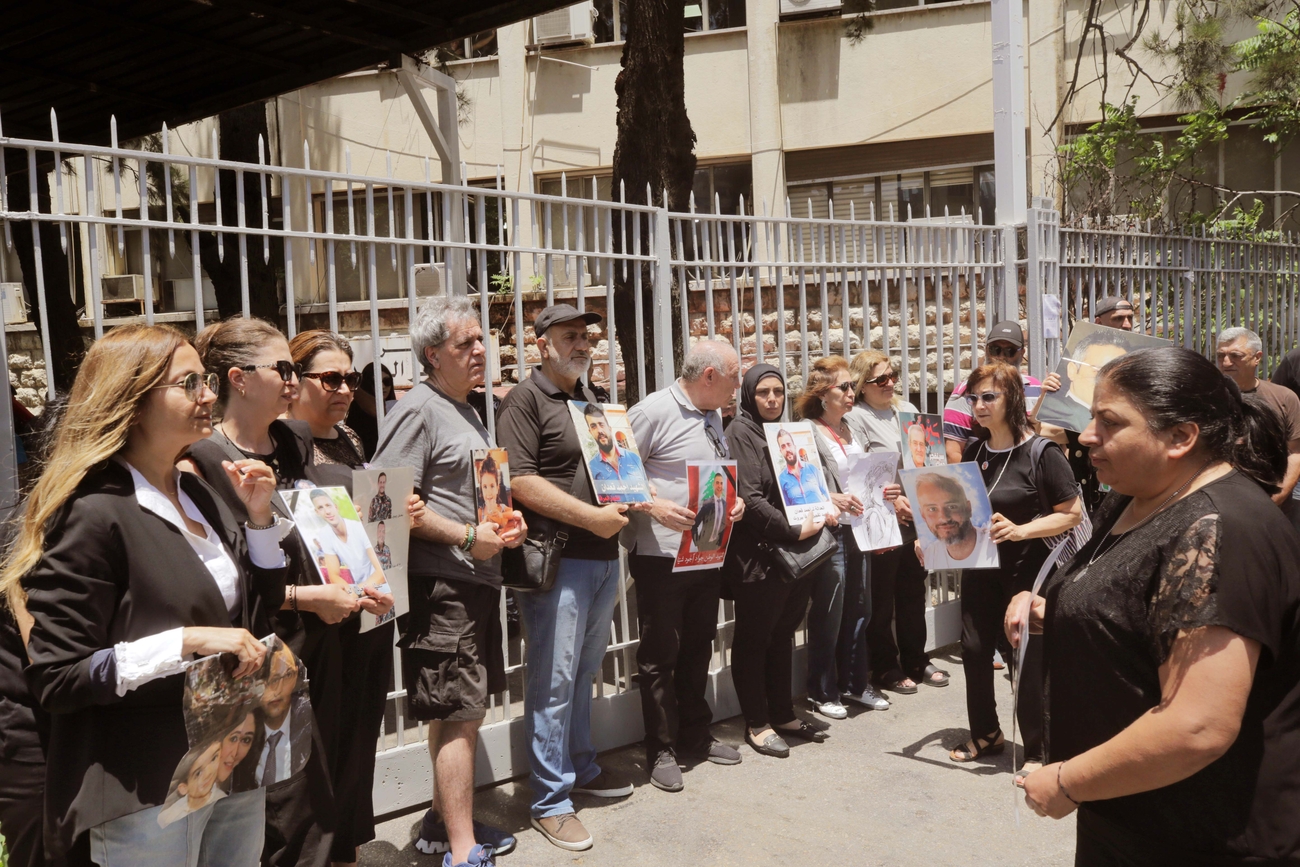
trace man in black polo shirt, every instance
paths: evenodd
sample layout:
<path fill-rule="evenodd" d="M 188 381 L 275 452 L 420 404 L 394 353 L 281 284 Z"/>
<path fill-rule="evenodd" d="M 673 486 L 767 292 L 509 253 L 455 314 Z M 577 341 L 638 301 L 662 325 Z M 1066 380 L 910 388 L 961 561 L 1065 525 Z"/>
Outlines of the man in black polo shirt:
<path fill-rule="evenodd" d="M 602 321 L 598 313 L 581 313 L 569 305 L 553 305 L 540 312 L 533 321 L 542 364 L 505 397 L 497 419 L 497 441 L 508 453 L 513 499 L 535 533 L 548 524 L 569 534 L 554 588 L 548 592 L 518 594 L 526 638 L 525 725 L 529 745 L 532 825 L 557 846 L 574 852 L 592 847 L 592 838 L 577 818 L 571 793 L 614 799 L 632 794 L 632 784 L 597 765 L 590 724 L 592 685 L 608 646 L 610 625 L 619 583 L 618 532 L 627 524 L 626 505 L 596 505 L 567 400 L 609 401 L 606 391 L 582 383 L 590 364 L 588 325 Z"/>

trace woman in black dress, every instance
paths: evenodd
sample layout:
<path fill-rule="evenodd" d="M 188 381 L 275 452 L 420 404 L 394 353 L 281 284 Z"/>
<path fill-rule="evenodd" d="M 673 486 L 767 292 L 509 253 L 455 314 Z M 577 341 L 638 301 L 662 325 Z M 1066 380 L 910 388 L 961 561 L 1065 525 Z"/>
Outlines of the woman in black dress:
<path fill-rule="evenodd" d="M 376 749 L 392 673 L 394 645 L 394 621 L 360 634 L 360 617 L 353 615 L 336 626 L 340 670 L 337 688 L 345 698 L 339 705 L 337 721 L 328 748 L 337 817 L 330 859 L 336 864 L 354 864 L 357 859 L 357 847 L 375 838 L 372 793 Z M 290 417 L 309 425 L 313 438 L 310 475 L 321 484 L 343 485 L 351 492 L 351 470 L 364 468 L 361 440 L 344 423 L 361 376 L 352 370 L 352 350 L 347 340 L 326 330 L 301 331 L 289 344 L 293 360 L 301 372 L 301 384 L 289 410 Z M 408 506 L 421 504 L 417 496 Z"/>
<path fill-rule="evenodd" d="M 1096 384 L 1092 422 L 1081 436 L 1101 481 L 1114 490 L 1098 510 L 1094 539 L 1052 576 L 1030 609 L 1026 593 L 1007 610 L 1007 633 L 1015 642 L 1024 610 L 1046 651 L 1049 762 L 1025 780 L 1026 800 L 1038 813 L 1059 818 L 1078 808 L 1076 865 L 1295 864 L 1300 858 L 1300 538 L 1270 499 L 1286 467 L 1286 440 L 1279 419 L 1265 407 L 1244 403 L 1236 386 L 1205 359 L 1179 347 L 1132 352 L 1104 366 Z"/>
<path fill-rule="evenodd" d="M 997 549 L 999 565 L 996 569 L 964 570 L 960 598 L 962 621 L 961 641 L 971 739 L 950 751 L 950 760 L 963 763 L 1002 750 L 1005 742 L 996 710 L 993 657 L 1007 603 L 1016 593 L 1030 588 L 1051 550 L 1043 539 L 1069 531 L 1081 521 L 1082 507 L 1068 461 L 1056 445 L 1034 435 L 1028 424 L 1021 374 L 1008 364 L 997 362 L 976 368 L 967 380 L 966 396 L 980 431 L 980 439 L 964 448 L 963 461 L 976 461 L 989 494 L 992 511 L 988 532 Z M 1042 758 L 1042 652 L 1032 647 L 1024 662 L 1017 708 L 1027 766 L 1038 767 Z"/>

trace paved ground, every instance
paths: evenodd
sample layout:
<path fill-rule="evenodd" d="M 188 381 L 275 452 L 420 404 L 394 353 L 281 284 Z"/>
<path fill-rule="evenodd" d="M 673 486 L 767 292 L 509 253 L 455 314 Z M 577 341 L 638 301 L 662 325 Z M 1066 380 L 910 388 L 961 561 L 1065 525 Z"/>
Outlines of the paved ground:
<path fill-rule="evenodd" d="M 953 683 L 946 689 L 922 688 L 916 696 L 896 696 L 889 711 L 859 713 L 830 726 L 831 739 L 823 744 L 795 744 L 785 761 L 761 756 L 742 745 L 743 764 L 729 767 L 704 764 L 686 770 L 686 791 L 676 794 L 663 793 L 648 784 L 639 747 L 608 752 L 601 762 L 631 776 L 637 787 L 632 797 L 613 803 L 583 797 L 578 803 L 581 818 L 596 839 L 594 849 L 574 854 L 555 848 L 529 826 L 525 780 L 483 790 L 476 798 L 476 818 L 510 829 L 520 837 L 516 851 L 497 862 L 504 867 L 685 865 L 978 865 L 1054 867 L 1073 864 L 1073 818 L 1058 822 L 1037 818 L 1022 805 L 1016 822 L 1009 753 L 972 766 L 950 763 L 943 746 L 966 738 L 964 692 L 960 661 L 949 656 L 936 662 L 953 673 Z M 377 840 L 361 849 L 360 867 L 434 867 L 436 859 L 417 853 L 412 844 L 423 810 L 381 824 Z M 743 742 L 739 718 L 715 726 L 716 737 L 734 744 Z M 1006 678 L 997 679 L 1004 730 L 1010 734 L 1010 688 Z"/>

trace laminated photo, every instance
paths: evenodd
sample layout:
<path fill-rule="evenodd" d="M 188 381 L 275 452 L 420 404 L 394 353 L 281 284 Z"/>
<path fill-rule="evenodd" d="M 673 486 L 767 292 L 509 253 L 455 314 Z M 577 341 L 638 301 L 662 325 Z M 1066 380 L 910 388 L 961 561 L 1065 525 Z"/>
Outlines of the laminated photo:
<path fill-rule="evenodd" d="M 496 524 L 499 530 L 505 530 L 518 523 L 514 513 L 511 491 L 507 449 L 502 448 L 473 450 L 472 454 L 478 523 L 491 522 Z"/>
<path fill-rule="evenodd" d="M 925 414 L 901 411 L 897 414 L 899 419 L 900 433 L 904 449 L 902 465 L 906 468 L 946 465 L 947 459 L 943 438 L 942 416 L 938 414 Z"/>
<path fill-rule="evenodd" d="M 989 526 L 992 512 L 986 488 L 978 466 L 971 462 L 923 468 L 904 467 L 901 473 L 902 484 L 913 510 L 921 558 L 927 571 L 954 569 L 996 569 L 1000 564 L 996 542 L 991 539 Z"/>
<path fill-rule="evenodd" d="M 288 779 L 303 770 L 311 750 L 313 722 L 306 669 L 277 635 L 262 639 L 268 650 L 261 670 L 237 680 L 231 674 L 239 665 L 234 654 L 218 654 L 198 660 L 187 668 L 182 707 L 189 748 L 175 770 L 157 823 L 162 828 L 224 797 Z"/>
<path fill-rule="evenodd" d="M 736 461 L 686 461 L 689 496 L 687 507 L 696 514 L 691 529 L 682 533 L 682 538 L 673 566 L 673 572 L 721 567 L 725 559 L 732 528 L 731 512 L 738 494 L 736 483 Z"/>
<path fill-rule="evenodd" d="M 1090 322 L 1079 322 L 1072 329 L 1055 372 L 1061 380 L 1061 387 L 1055 392 L 1043 391 L 1037 415 L 1038 421 L 1081 433 L 1090 422 L 1094 387 L 1100 370 L 1112 360 L 1135 350 L 1173 345 L 1169 340 L 1098 325 Z"/>
<path fill-rule="evenodd" d="M 860 551 L 874 551 L 896 547 L 902 544 L 902 537 L 893 502 L 884 498 L 884 487 L 895 483 L 900 456 L 897 451 L 849 454 L 846 484 L 846 492 L 858 497 L 864 505 L 862 515 L 849 516 L 849 523 Z"/>
<path fill-rule="evenodd" d="M 598 504 L 651 502 L 647 478 L 627 416 L 626 409 L 620 405 L 569 401 L 569 408 Z"/>
<path fill-rule="evenodd" d="M 377 539 L 361 522 L 356 508 L 346 488 L 338 486 L 297 489 L 279 492 L 293 516 L 297 529 L 317 570 L 321 583 L 339 585 L 362 597 L 368 587 L 382 593 L 392 592 L 375 546 Z M 362 611 L 362 632 L 396 617 L 396 607 L 381 618 Z M 409 522 L 404 513 L 392 519 L 391 515 L 383 524 Z M 400 495 L 401 508 L 405 512 L 405 495 Z"/>
<path fill-rule="evenodd" d="M 808 514 L 824 514 L 831 501 L 818 453 L 811 421 L 765 423 L 764 428 L 769 455 L 781 494 L 787 518 L 793 527 L 800 525 Z"/>
<path fill-rule="evenodd" d="M 409 598 L 407 578 L 410 526 L 407 500 L 414 488 L 414 469 L 409 467 L 393 467 L 383 469 L 353 470 L 353 503 L 358 516 L 365 519 L 363 523 L 394 599 L 393 618 L 409 612 Z M 382 620 L 363 610 L 361 629 L 365 631 L 391 618 L 386 616 Z"/>

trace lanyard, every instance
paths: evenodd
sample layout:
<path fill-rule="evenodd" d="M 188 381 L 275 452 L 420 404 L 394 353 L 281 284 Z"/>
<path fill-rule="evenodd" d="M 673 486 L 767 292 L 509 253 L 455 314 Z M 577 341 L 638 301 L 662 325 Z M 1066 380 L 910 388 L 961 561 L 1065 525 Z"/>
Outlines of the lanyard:
<path fill-rule="evenodd" d="M 829 432 L 845 456 L 847 456 L 847 453 L 844 441 L 835 430 L 828 425 L 823 419 L 816 420 Z"/>

